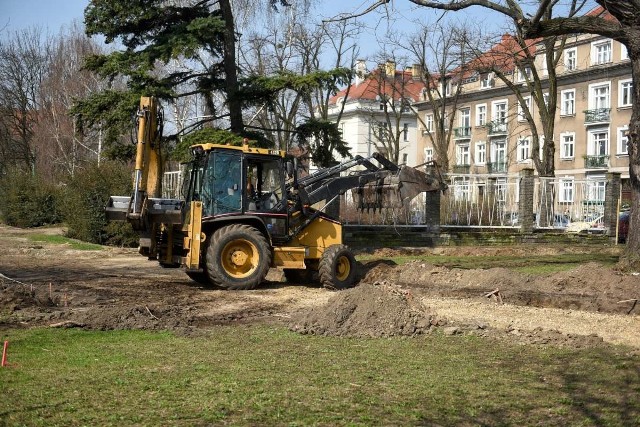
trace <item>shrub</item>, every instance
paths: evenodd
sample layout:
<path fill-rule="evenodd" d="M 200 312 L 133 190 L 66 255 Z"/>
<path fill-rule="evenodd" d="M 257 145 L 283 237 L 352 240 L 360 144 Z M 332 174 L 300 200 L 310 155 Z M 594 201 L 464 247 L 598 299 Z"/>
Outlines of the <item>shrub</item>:
<path fill-rule="evenodd" d="M 74 238 L 93 243 L 128 246 L 136 245 L 138 239 L 130 224 L 123 222 L 107 222 L 104 210 L 110 195 L 129 195 L 131 191 L 131 170 L 120 162 L 104 162 L 100 165 L 94 164 L 88 166 L 68 181 L 64 194 L 63 214 L 68 227 L 68 236 Z"/>
<path fill-rule="evenodd" d="M 42 226 L 61 222 L 62 218 L 60 210 L 59 196 L 61 192 L 59 188 L 28 172 L 12 170 L 0 179 L 0 216 L 8 225 L 25 228 Z"/>

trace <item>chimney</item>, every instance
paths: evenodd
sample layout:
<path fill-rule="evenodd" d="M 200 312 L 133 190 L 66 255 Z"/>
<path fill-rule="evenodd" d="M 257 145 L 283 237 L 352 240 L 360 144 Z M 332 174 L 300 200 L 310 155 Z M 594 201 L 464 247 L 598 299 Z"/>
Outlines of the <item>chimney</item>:
<path fill-rule="evenodd" d="M 421 79 L 423 76 L 423 70 L 421 65 L 419 64 L 413 64 L 411 71 L 412 71 L 412 78 L 418 80 L 416 79 Z"/>
<path fill-rule="evenodd" d="M 363 82 L 364 82 L 367 70 L 366 67 L 366 61 L 362 59 L 358 59 L 356 60 L 355 69 L 355 85 L 357 86 Z"/>
<path fill-rule="evenodd" d="M 396 65 L 394 61 L 392 60 L 387 60 L 385 64 L 385 72 L 387 76 L 395 77 L 395 69 Z"/>

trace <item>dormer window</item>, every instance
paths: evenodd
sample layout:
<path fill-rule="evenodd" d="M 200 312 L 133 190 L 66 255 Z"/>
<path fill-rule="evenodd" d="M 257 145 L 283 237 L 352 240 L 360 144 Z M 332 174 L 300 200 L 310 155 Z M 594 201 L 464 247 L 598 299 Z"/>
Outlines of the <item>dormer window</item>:
<path fill-rule="evenodd" d="M 485 89 L 493 87 L 494 82 L 493 77 L 493 73 L 485 73 L 480 75 L 480 88 Z"/>

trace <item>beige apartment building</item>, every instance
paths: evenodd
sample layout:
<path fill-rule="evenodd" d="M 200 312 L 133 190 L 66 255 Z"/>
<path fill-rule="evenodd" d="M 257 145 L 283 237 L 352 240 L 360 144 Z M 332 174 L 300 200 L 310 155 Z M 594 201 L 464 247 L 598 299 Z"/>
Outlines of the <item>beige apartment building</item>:
<path fill-rule="evenodd" d="M 555 114 L 555 171 L 558 202 L 581 202 L 587 200 L 596 203 L 603 201 L 607 172 L 621 173 L 624 202 L 629 176 L 626 131 L 631 117 L 632 93 L 631 65 L 625 47 L 616 41 L 594 35 L 577 35 L 567 38 L 557 69 L 557 108 Z M 534 168 L 532 157 L 531 130 L 513 91 L 491 73 L 468 72 L 457 81 L 462 85 L 455 109 L 448 105 L 444 106 L 448 114 L 455 114 L 449 150 L 449 176 L 454 187 L 471 179 L 480 182 L 493 178 L 500 182 L 516 177 L 523 168 Z M 422 101 L 414 104 L 419 116 L 418 129 L 417 157 L 428 161 L 434 159 L 434 119 L 433 104 L 423 96 Z M 534 45 L 536 70 L 548 87 L 543 44 Z M 519 70 L 512 67 L 503 71 L 517 85 L 523 85 L 530 70 Z M 539 117 L 530 97 L 524 97 L 534 118 L 539 122 Z M 578 197 L 577 184 L 586 189 Z M 455 92 L 457 88 L 453 85 L 448 91 Z"/>

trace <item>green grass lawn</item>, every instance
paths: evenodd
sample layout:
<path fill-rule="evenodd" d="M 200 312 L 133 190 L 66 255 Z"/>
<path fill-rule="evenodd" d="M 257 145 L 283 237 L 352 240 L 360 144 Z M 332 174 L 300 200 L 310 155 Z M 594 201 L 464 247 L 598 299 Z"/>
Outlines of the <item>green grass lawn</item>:
<path fill-rule="evenodd" d="M 282 328 L 262 326 L 222 326 L 213 328 L 207 336 L 177 337 L 171 334 L 136 331 L 99 332 L 41 329 L 2 331 L 3 339 L 9 339 L 9 367 L 0 369 L 0 425 L 166 425 L 435 425 L 639 425 L 640 419 L 640 363 L 637 357 L 627 356 L 621 348 L 578 350 L 526 346 L 468 336 L 446 337 L 440 334 L 411 339 L 348 339 L 298 335 Z"/>
<path fill-rule="evenodd" d="M 571 269 L 588 262 L 595 262 L 610 267 L 617 263 L 619 258 L 617 255 L 583 254 L 532 255 L 527 257 L 502 255 L 498 256 L 460 256 L 438 255 L 402 255 L 390 257 L 381 257 L 370 255 L 360 255 L 356 258 L 362 262 L 382 260 L 386 259 L 401 265 L 413 261 L 419 261 L 439 266 L 444 266 L 450 268 L 475 269 L 484 269 L 500 267 L 531 274 L 548 274 Z"/>
<path fill-rule="evenodd" d="M 103 246 L 96 244 L 85 242 L 78 240 L 68 238 L 63 236 L 57 235 L 33 234 L 28 236 L 29 240 L 36 242 L 39 242 L 53 244 L 68 245 L 71 249 L 80 250 L 102 250 Z"/>

